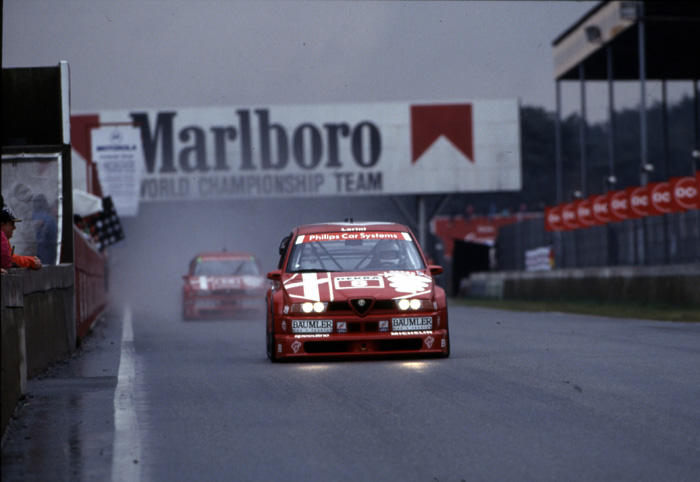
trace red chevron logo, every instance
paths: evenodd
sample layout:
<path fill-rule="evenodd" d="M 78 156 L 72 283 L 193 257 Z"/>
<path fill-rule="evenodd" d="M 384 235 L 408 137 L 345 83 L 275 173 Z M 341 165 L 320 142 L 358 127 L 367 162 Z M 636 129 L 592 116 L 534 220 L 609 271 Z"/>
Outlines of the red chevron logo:
<path fill-rule="evenodd" d="M 412 163 L 416 162 L 434 143 L 440 136 L 444 136 L 449 141 L 472 162 L 474 162 L 473 149 L 473 117 L 471 104 L 442 104 L 438 105 L 425 105 L 411 106 Z"/>

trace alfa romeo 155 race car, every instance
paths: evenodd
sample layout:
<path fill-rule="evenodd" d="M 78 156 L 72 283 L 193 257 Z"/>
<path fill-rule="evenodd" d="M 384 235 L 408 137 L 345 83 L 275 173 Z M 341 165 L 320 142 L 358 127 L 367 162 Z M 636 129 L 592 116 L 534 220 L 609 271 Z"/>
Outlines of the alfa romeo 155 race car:
<path fill-rule="evenodd" d="M 376 357 L 406 355 L 428 355 L 447 357 L 450 353 L 447 304 L 444 290 L 434 283 L 433 277 L 443 272 L 441 267 L 428 264 L 413 234 L 406 226 L 393 223 L 364 222 L 360 223 L 347 222 L 298 226 L 281 242 L 279 268 L 266 274 L 272 283 L 267 292 L 267 354 L 271 361 L 298 359 L 308 357 Z"/>
<path fill-rule="evenodd" d="M 250 253 L 224 252 L 200 253 L 191 260 L 188 273 L 183 276 L 184 284 L 182 290 L 184 320 L 220 318 L 232 318 L 242 314 L 262 313 L 264 309 L 265 290 L 267 282 L 262 274 L 254 257 Z"/>

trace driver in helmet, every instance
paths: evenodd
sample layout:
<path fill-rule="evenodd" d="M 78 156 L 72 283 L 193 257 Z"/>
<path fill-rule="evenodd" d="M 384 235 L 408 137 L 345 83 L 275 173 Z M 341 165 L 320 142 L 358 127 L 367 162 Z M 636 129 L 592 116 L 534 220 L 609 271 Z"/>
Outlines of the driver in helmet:
<path fill-rule="evenodd" d="M 378 265 L 383 268 L 387 268 L 398 269 L 401 259 L 401 251 L 396 241 L 388 241 L 384 240 L 380 246 L 379 244 L 377 251 Z"/>

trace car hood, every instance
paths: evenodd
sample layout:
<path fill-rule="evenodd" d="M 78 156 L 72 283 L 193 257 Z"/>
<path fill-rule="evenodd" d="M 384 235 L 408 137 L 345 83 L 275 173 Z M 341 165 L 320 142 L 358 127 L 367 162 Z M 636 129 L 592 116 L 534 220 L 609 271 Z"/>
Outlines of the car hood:
<path fill-rule="evenodd" d="M 391 299 L 410 298 L 417 298 L 428 299 L 432 297 L 434 286 L 432 277 L 422 271 L 413 271 L 358 272 L 346 273 L 331 272 L 309 273 L 282 273 L 281 284 L 291 302 L 318 301 L 342 301 L 355 298 Z"/>
<path fill-rule="evenodd" d="M 193 289 L 214 291 L 217 290 L 236 289 L 247 290 L 264 289 L 265 285 L 265 278 L 261 276 L 245 275 L 240 276 L 190 276 L 187 281 Z"/>

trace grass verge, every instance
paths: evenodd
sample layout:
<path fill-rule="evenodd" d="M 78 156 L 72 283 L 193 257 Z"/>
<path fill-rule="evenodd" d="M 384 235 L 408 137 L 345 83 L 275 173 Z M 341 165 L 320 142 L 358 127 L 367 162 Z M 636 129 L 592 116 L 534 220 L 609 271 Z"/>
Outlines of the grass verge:
<path fill-rule="evenodd" d="M 700 306 L 682 306 L 656 305 L 633 303 L 616 303 L 592 301 L 566 300 L 535 301 L 529 300 L 506 300 L 463 298 L 451 298 L 450 302 L 458 305 L 500 309 L 515 311 L 541 311 L 574 313 L 617 318 L 629 318 L 665 321 L 700 322 Z"/>

